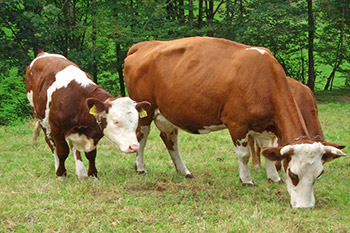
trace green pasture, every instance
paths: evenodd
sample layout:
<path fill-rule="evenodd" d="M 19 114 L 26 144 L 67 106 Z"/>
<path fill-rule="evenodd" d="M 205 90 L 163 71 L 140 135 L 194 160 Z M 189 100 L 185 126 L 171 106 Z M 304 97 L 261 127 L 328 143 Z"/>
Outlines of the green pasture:
<path fill-rule="evenodd" d="M 265 170 L 251 170 L 256 187 L 243 187 L 239 180 L 238 164 L 233 145 L 226 130 L 206 135 L 192 135 L 181 131 L 179 140 L 182 156 L 188 168 L 197 178 L 186 179 L 176 171 L 159 136 L 159 131 L 153 126 L 146 148 L 145 155 L 147 175 L 138 175 L 134 170 L 135 154 L 123 154 L 104 138 L 98 146 L 97 166 L 99 173 L 99 180 L 89 179 L 80 181 L 76 176 L 73 156 L 69 155 L 66 165 L 69 175 L 62 181 L 57 179 L 54 170 L 54 161 L 42 134 L 36 143 L 32 143 L 32 136 L 34 121 L 30 120 L 13 126 L 0 126 L 0 232 L 294 232 L 350 232 L 350 157 L 342 158 L 325 164 L 325 173 L 315 184 L 316 205 L 314 209 L 291 209 L 289 205 L 290 198 L 285 185 L 268 183 Z M 338 91 L 317 93 L 320 119 L 327 141 L 346 145 L 345 152 L 350 155 L 350 89 L 343 89 Z M 281 171 L 280 176 L 285 177 Z"/>

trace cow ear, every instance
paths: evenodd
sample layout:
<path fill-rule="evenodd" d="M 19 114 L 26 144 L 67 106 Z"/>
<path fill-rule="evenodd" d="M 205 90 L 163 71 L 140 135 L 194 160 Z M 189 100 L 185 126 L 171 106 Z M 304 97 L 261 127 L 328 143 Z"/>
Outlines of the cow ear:
<path fill-rule="evenodd" d="M 99 114 L 104 111 L 107 111 L 108 108 L 106 104 L 103 102 L 95 98 L 88 98 L 86 101 L 87 106 L 90 114 L 95 116 Z"/>
<path fill-rule="evenodd" d="M 283 157 L 280 153 L 281 147 L 271 147 L 273 148 L 269 148 L 262 150 L 262 155 L 268 159 L 272 161 L 279 161 L 283 159 Z"/>
<path fill-rule="evenodd" d="M 283 147 L 276 147 L 264 149 L 262 152 L 263 156 L 272 161 L 279 161 L 284 159 L 289 156 L 290 156 L 293 154 L 294 150 L 292 146 L 285 146 Z"/>
<path fill-rule="evenodd" d="M 331 146 L 336 148 L 340 150 L 345 148 L 345 145 L 336 144 L 334 143 L 330 143 L 326 141 L 322 141 L 321 143 L 326 146 Z"/>
<path fill-rule="evenodd" d="M 345 157 L 347 155 L 342 151 L 332 146 L 325 146 L 325 152 L 322 157 L 323 162 L 328 162 L 341 157 Z"/>
<path fill-rule="evenodd" d="M 141 101 L 143 102 L 135 102 L 135 107 L 139 113 L 140 118 L 143 118 L 148 116 L 147 111 L 150 109 L 151 105 L 150 103 L 146 101 Z"/>

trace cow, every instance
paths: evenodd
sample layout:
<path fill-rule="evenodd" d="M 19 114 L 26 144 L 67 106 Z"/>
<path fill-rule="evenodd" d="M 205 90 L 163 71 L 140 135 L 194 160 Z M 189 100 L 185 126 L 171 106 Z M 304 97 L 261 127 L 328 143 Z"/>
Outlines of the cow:
<path fill-rule="evenodd" d="M 27 97 L 29 101 L 31 110 L 45 133 L 45 139 L 53 154 L 55 161 L 55 170 L 58 177 L 66 177 L 65 161 L 69 153 L 69 147 L 66 140 L 68 140 L 75 159 L 77 176 L 81 179 L 89 176 L 97 177 L 97 170 L 95 166 L 96 148 L 98 141 L 105 135 L 110 141 L 118 146 L 122 152 L 128 153 L 132 153 L 137 151 L 139 147 L 136 134 L 139 116 L 139 111 L 143 111 L 149 107 L 149 102 L 136 102 L 127 97 L 115 98 L 101 87 L 97 85 L 90 79 L 89 75 L 82 71 L 78 66 L 61 55 L 57 54 L 52 54 L 41 51 L 26 69 L 25 78 Z M 89 161 L 89 168 L 87 173 L 81 157 L 81 152 L 85 152 L 86 157 Z M 40 128 L 36 126 L 35 133 L 37 137 Z"/>
<path fill-rule="evenodd" d="M 239 163 L 239 176 L 243 185 L 254 185 L 247 165 L 250 155 L 247 137 L 252 136 L 263 149 L 262 154 L 267 158 L 266 162 L 267 178 L 275 182 L 281 181 L 274 165 L 274 161 L 283 160 L 287 186 L 291 199 L 290 203 L 293 208 L 312 208 L 316 204 L 313 192 L 313 181 L 324 171 L 323 163 L 346 155 L 344 152 L 334 147 L 312 140 L 290 90 L 284 70 L 268 49 L 260 47 L 253 47 L 224 39 L 205 37 L 191 37 L 169 41 L 148 41 L 135 44 L 130 48 L 124 62 L 125 83 L 130 97 L 136 101 L 145 100 L 151 103 L 151 107 L 147 110 L 147 114 L 139 122 L 139 137 L 140 147 L 137 153 L 137 157 L 135 166 L 138 172 L 145 172 L 144 157 L 144 149 L 150 129 L 150 124 L 154 120 L 162 138 L 178 171 L 187 177 L 193 177 L 183 162 L 178 150 L 178 128 L 194 134 L 202 134 L 224 129 L 228 129 L 235 148 Z"/>
<path fill-rule="evenodd" d="M 295 80 L 287 76 L 287 80 L 293 96 L 298 106 L 307 128 L 309 133 L 309 136 L 315 141 L 321 142 L 322 144 L 327 145 L 333 146 L 339 149 L 345 148 L 345 145 L 331 144 L 325 141 L 323 131 L 320 123 L 318 117 L 318 111 L 316 101 L 312 92 L 310 88 L 296 80 Z M 260 155 L 261 150 L 258 144 L 256 146 L 253 137 L 249 136 L 248 141 L 251 150 L 252 158 L 252 163 L 253 167 L 257 169 L 261 168 Z M 279 160 L 276 164 L 278 171 L 281 167 Z"/>

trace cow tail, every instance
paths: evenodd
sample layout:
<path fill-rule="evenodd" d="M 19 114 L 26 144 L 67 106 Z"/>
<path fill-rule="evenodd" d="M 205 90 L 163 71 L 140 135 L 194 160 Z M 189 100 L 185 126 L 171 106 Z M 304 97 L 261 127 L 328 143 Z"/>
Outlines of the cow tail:
<path fill-rule="evenodd" d="M 34 128 L 33 139 L 32 137 L 33 142 L 35 142 L 39 136 L 40 135 L 40 131 L 41 129 L 39 121 L 36 121 Z"/>

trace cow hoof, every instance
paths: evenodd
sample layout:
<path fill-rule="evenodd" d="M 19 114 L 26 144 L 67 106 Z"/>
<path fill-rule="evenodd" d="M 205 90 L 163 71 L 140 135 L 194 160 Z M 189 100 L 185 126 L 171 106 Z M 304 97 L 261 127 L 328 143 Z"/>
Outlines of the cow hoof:
<path fill-rule="evenodd" d="M 89 175 L 88 180 L 94 182 L 95 183 L 99 183 L 100 181 L 97 176 L 90 176 Z"/>
<path fill-rule="evenodd" d="M 284 184 L 284 183 L 281 179 L 277 181 L 273 181 L 270 177 L 268 180 L 268 182 L 273 183 Z"/>
<path fill-rule="evenodd" d="M 66 176 L 57 176 L 56 180 L 60 182 L 64 182 L 66 180 Z"/>
<path fill-rule="evenodd" d="M 255 185 L 252 181 L 247 183 L 244 183 L 240 178 L 240 182 L 242 183 L 242 186 L 246 186 L 251 187 L 255 186 Z"/>
<path fill-rule="evenodd" d="M 87 174 L 86 176 L 79 176 L 78 174 L 78 179 L 82 180 L 86 180 L 88 178 Z"/>
<path fill-rule="evenodd" d="M 146 175 L 147 174 L 146 171 L 138 171 L 136 172 L 140 175 Z"/>
<path fill-rule="evenodd" d="M 185 177 L 185 178 L 190 179 L 194 179 L 195 177 L 195 176 L 191 174 L 187 174 Z"/>

